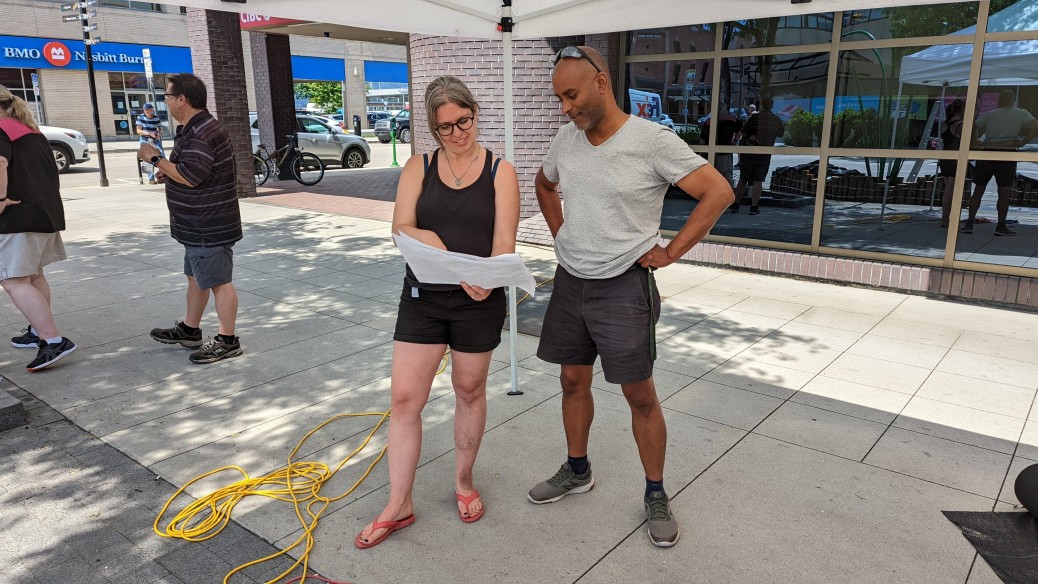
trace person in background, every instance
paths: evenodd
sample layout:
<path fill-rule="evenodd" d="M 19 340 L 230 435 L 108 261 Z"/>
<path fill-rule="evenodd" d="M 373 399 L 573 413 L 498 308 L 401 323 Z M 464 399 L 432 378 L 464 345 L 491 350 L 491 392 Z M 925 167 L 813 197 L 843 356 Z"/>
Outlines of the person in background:
<path fill-rule="evenodd" d="M 30 372 L 40 371 L 72 353 L 77 347 L 71 340 L 60 335 L 51 308 L 51 290 L 42 269 L 50 264 L 67 258 L 60 233 L 65 227 L 63 204 L 60 197 L 58 172 L 50 145 L 39 129 L 26 102 L 0 84 L 0 284 L 29 323 L 23 334 L 11 339 L 12 345 L 19 348 L 36 348 L 38 354 L 25 368 Z"/>
<path fill-rule="evenodd" d="M 960 146 L 965 104 L 962 100 L 956 99 L 947 106 L 941 134 L 942 149 L 948 151 L 958 151 Z M 949 227 L 951 209 L 954 198 L 953 190 L 955 177 L 957 170 L 957 160 L 940 160 L 938 164 L 943 182 L 941 228 Z"/>
<path fill-rule="evenodd" d="M 998 108 L 983 115 L 974 122 L 973 135 L 974 147 L 981 150 L 998 151 L 1014 151 L 1033 140 L 1038 133 L 1038 121 L 1029 111 L 1015 106 L 1016 96 L 1014 91 L 1006 90 L 999 93 Z M 995 177 L 998 196 L 996 205 L 998 220 L 994 232 L 994 236 L 1013 236 L 1017 233 L 1009 229 L 1006 222 L 1009 209 L 1009 198 L 1016 179 L 1017 161 L 997 161 L 979 159 L 973 174 L 974 190 L 968 202 L 968 218 L 960 229 L 960 233 L 971 234 L 983 195 L 991 178 Z"/>
<path fill-rule="evenodd" d="M 730 208 L 731 213 L 738 213 L 741 201 L 746 192 L 747 188 L 751 188 L 751 205 L 749 211 L 750 216 L 759 214 L 759 202 L 770 165 L 771 154 L 741 153 L 739 160 L 740 177 L 735 189 L 736 201 Z M 773 100 L 766 96 L 762 101 L 762 111 L 751 113 L 739 134 L 740 146 L 773 146 L 776 140 L 783 135 L 784 126 L 780 117 L 772 112 Z"/>
<path fill-rule="evenodd" d="M 153 104 L 149 103 L 145 103 L 143 107 L 143 113 L 138 116 L 136 122 L 136 131 L 139 136 L 139 143 L 148 143 L 154 146 L 160 156 L 165 156 L 162 141 L 162 130 L 161 119 L 156 113 Z M 150 164 L 148 174 L 149 184 L 156 184 L 155 173 L 155 166 Z"/>

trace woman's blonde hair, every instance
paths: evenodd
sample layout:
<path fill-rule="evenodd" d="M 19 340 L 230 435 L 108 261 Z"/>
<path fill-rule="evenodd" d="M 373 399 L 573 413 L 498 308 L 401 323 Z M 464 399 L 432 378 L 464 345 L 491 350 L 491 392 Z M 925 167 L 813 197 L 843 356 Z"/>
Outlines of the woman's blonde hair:
<path fill-rule="evenodd" d="M 6 110 L 9 116 L 21 122 L 33 130 L 38 132 L 39 128 L 27 103 L 21 98 L 13 94 L 9 89 L 0 84 L 0 108 Z"/>
<path fill-rule="evenodd" d="M 479 106 L 468 87 L 459 79 L 450 75 L 437 78 L 428 85 L 425 95 L 425 104 L 430 132 L 437 142 L 442 145 L 442 139 L 436 131 L 436 119 L 435 112 L 441 106 L 451 102 L 460 107 L 472 110 L 474 115 L 478 110 Z"/>

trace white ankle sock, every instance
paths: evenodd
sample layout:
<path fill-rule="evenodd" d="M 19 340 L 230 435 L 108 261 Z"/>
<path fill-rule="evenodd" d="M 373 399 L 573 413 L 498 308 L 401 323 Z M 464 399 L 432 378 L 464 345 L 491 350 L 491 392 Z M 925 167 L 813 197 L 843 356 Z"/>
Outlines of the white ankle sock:
<path fill-rule="evenodd" d="M 48 344 L 54 344 L 59 343 L 62 341 L 62 337 L 58 336 L 60 337 L 45 339 Z"/>

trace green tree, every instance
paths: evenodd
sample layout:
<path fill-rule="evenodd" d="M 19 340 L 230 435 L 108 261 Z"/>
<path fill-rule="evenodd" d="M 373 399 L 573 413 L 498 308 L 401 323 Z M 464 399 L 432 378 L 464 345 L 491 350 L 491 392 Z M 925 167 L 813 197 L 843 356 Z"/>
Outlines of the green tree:
<path fill-rule="evenodd" d="M 936 36 L 946 35 L 977 24 L 978 2 L 963 2 L 962 3 L 886 8 L 885 13 L 890 22 L 892 35 L 897 38 Z M 1015 3 L 1018 0 L 991 0 L 990 14 L 994 14 Z"/>
<path fill-rule="evenodd" d="M 337 82 L 308 82 L 295 84 L 294 89 L 296 97 L 302 99 L 306 99 L 317 106 L 322 112 L 335 112 L 343 107 L 342 98 L 342 91 L 341 84 Z"/>

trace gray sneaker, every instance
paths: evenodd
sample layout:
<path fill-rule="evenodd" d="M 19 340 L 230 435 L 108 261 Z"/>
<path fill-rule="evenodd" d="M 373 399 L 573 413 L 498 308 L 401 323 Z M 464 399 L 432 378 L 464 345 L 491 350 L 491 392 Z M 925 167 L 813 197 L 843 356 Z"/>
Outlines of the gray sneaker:
<path fill-rule="evenodd" d="M 557 473 L 549 479 L 534 486 L 528 493 L 528 500 L 535 504 L 543 504 L 555 502 L 569 494 L 575 494 L 588 492 L 594 487 L 594 481 L 589 463 L 587 471 L 582 475 L 578 475 L 573 472 L 568 462 L 562 465 Z"/>
<path fill-rule="evenodd" d="M 663 491 L 655 491 L 645 498 L 644 501 L 648 522 L 647 534 L 651 542 L 658 547 L 670 547 L 676 543 L 680 534 L 677 521 L 671 513 L 669 506 L 669 498 Z"/>

